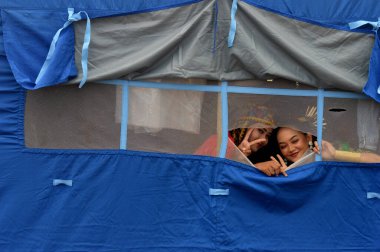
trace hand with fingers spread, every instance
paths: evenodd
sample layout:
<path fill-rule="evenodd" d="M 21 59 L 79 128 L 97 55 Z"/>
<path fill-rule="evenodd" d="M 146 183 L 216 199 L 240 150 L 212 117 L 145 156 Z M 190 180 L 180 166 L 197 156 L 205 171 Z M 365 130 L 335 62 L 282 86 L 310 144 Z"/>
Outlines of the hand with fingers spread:
<path fill-rule="evenodd" d="M 261 138 L 251 141 L 249 141 L 249 137 L 250 137 L 254 129 L 252 128 L 250 128 L 245 135 L 244 139 L 242 141 L 239 145 L 238 147 L 241 152 L 246 156 L 249 156 L 252 152 L 253 146 L 260 144 L 266 144 L 267 140 L 268 139 L 262 138 Z"/>

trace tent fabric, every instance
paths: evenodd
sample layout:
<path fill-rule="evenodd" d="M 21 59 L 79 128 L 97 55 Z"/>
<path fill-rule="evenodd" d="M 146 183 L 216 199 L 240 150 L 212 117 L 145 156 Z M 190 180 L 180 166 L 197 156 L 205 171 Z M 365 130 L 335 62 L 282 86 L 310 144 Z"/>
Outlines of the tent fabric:
<path fill-rule="evenodd" d="M 243 3 L 239 6 L 237 18 L 237 30 L 234 47 L 229 49 L 226 43 L 229 27 L 229 5 L 222 1 L 218 6 L 217 34 L 212 33 L 214 5 L 205 3 L 201 10 L 185 12 L 193 14 L 186 24 L 183 18 L 185 10 L 172 10 L 172 15 L 162 12 L 165 17 L 177 21 L 168 23 L 166 28 L 161 28 L 163 20 L 159 13 L 149 27 L 141 27 L 137 32 L 134 27 L 140 25 L 146 14 L 125 17 L 107 18 L 97 23 L 93 22 L 93 41 L 90 48 L 88 80 L 93 81 L 110 78 L 133 79 L 168 78 L 172 77 L 187 78 L 201 78 L 217 80 L 267 79 L 278 77 L 309 84 L 315 87 L 332 88 L 361 92 L 368 76 L 368 62 L 373 44 L 373 35 L 336 30 L 308 24 L 271 13 Z M 84 29 L 84 22 L 76 25 L 76 53 L 77 65 L 80 65 L 80 51 Z M 148 39 L 142 41 L 140 36 L 155 37 L 153 43 Z M 82 77 L 80 73 L 71 83 L 78 83 Z M 217 46 L 214 53 L 213 49 L 214 38 Z M 137 24 L 125 27 L 124 23 Z M 193 6 L 183 7 L 194 10 Z M 173 31 L 174 36 L 166 31 Z"/>
<path fill-rule="evenodd" d="M 124 1 L 120 0 L 106 1 L 99 0 L 89 1 L 90 0 L 82 1 L 63 0 L 47 1 L 34 1 L 17 0 L 13 1 L 5 1 L 1 3 L 1 8 L 17 10 L 42 10 L 67 11 L 68 7 L 85 10 L 92 12 L 91 17 L 97 17 L 106 16 L 112 14 L 114 15 L 122 13 L 129 13 L 127 14 L 146 12 L 176 7 L 190 4 L 198 2 L 203 0 L 158 0 L 142 1 L 136 0 Z"/>
<path fill-rule="evenodd" d="M 319 87 L 328 87 L 361 92 L 366 83 L 365 92 L 373 98 L 378 99 L 372 87 L 378 88 L 376 80 L 376 50 L 372 54 L 369 79 L 368 74 L 369 63 L 374 37 L 371 31 L 349 31 L 346 24 L 358 18 L 372 20 L 378 8 L 376 4 L 366 14 L 365 9 L 368 5 L 361 1 L 355 4 L 352 0 L 347 6 L 332 3 L 324 5 L 318 3 L 298 4 L 282 1 L 276 4 L 272 1 L 267 2 L 251 0 L 238 2 L 236 45 L 231 49 L 226 48 L 226 40 L 229 32 L 231 1 L 165 1 L 161 4 L 153 2 L 148 6 L 133 3 L 124 5 L 116 1 L 90 8 L 84 3 L 74 11 L 86 11 L 93 20 L 93 34 L 90 46 L 88 81 L 119 78 L 134 79 L 159 78 L 163 77 L 202 78 L 220 80 L 263 79 L 276 77 L 284 78 Z M 48 10 L 42 3 L 38 12 L 18 5 L 17 3 L 4 5 L 2 10 L 5 44 L 8 58 L 17 81 L 25 88 L 33 89 L 65 82 L 76 76 L 71 82 L 76 84 L 82 78 L 79 60 L 82 43 L 83 24 L 76 24 L 75 52 L 73 46 L 74 38 L 72 26 L 60 37 L 57 53 L 51 69 L 61 69 L 61 71 L 53 71 L 47 80 L 36 87 L 35 79 L 45 59 L 52 37 L 67 19 L 67 10 L 63 8 L 64 2 L 48 5 L 51 8 L 61 7 L 60 11 Z M 25 45 L 14 40 L 21 36 L 32 43 Z M 119 17 L 96 19 L 101 16 L 108 17 L 122 14 L 136 14 Z M 143 34 L 156 39 L 136 39 Z M 116 14 L 115 7 L 121 5 L 122 9 Z M 326 10 L 322 15 L 313 10 Z M 111 27 L 116 27 L 116 32 L 110 32 Z M 77 61 L 75 68 L 74 57 Z"/>
<path fill-rule="evenodd" d="M 54 150 L 25 148 L 23 142 L 23 104 L 24 90 L 15 82 L 3 52 L 0 58 L 2 73 L 0 89 L 1 108 L 0 113 L 1 136 L 0 140 L 0 186 L 2 193 L 0 197 L 0 241 L 0 251 L 105 251 L 109 250 L 132 251 L 378 251 L 380 247 L 378 236 L 380 225 L 380 203 L 378 198 L 367 199 L 367 193 L 380 193 L 379 164 L 357 164 L 330 162 L 321 162 L 290 170 L 287 177 L 268 177 L 245 165 L 223 159 L 207 157 L 160 154 L 128 151 Z M 229 196 L 209 196 L 210 189 L 229 189 Z M 72 186 L 53 184 L 55 180 L 67 180 L 72 182 Z"/>
<path fill-rule="evenodd" d="M 362 20 L 377 21 L 379 16 L 380 8 L 378 1 L 374 0 L 347 0 L 343 2 L 326 0 L 314 1 L 290 0 L 244 0 L 242 1 L 254 6 L 294 18 L 336 28 L 349 30 L 348 23 Z"/>
<path fill-rule="evenodd" d="M 367 199 L 367 192 L 380 193 L 379 169 L 373 164 L 354 164 L 326 163 L 312 164 L 288 171 L 289 177 L 268 177 L 246 166 L 215 158 L 205 158 L 136 153 L 65 153 L 27 150 L 22 153 L 1 153 L 2 171 L 0 177 L 0 187 L 4 193 L 1 197 L 0 222 L 2 228 L 0 232 L 0 247 L 2 251 L 204 251 L 378 251 L 380 247 L 378 236 L 380 229 L 380 199 Z M 229 196 L 209 196 L 210 189 L 229 189 Z M 73 186 L 53 185 L 54 179 L 71 180 Z"/>
<path fill-rule="evenodd" d="M 337 29 L 348 30 L 349 29 L 349 24 L 357 21 L 376 22 L 378 21 L 379 17 L 380 6 L 377 1 L 356 1 L 352 0 L 342 3 L 323 0 L 321 1 L 311 1 L 307 2 L 298 0 L 265 1 L 259 0 L 243 0 L 252 5 L 283 15 L 308 22 Z M 360 32 L 371 32 L 375 34 L 375 42 L 372 48 L 372 52 L 370 60 L 368 79 L 363 88 L 363 93 L 364 93 L 378 102 L 380 102 L 380 83 L 378 79 L 378 73 L 380 53 L 380 42 L 377 33 L 378 26 L 373 29 L 371 25 L 364 27 L 360 27 Z"/>
<path fill-rule="evenodd" d="M 2 19 L 0 27 L 0 168 L 0 251 L 193 251 L 379 251 L 380 215 L 380 201 L 376 198 L 367 199 L 367 193 L 380 193 L 380 174 L 379 164 L 358 164 L 330 162 L 319 162 L 291 170 L 288 177 L 268 177 L 245 165 L 223 159 L 197 156 L 174 155 L 127 151 L 87 150 L 63 150 L 29 149 L 24 146 L 24 119 L 25 89 L 19 85 L 19 74 L 12 66 L 14 60 L 4 48 L 3 34 L 8 36 L 7 32 L 14 32 L 9 27 L 8 11 L 1 10 Z M 41 47 L 30 48 L 28 65 L 41 64 L 50 42 L 48 38 L 54 35 L 54 30 L 32 18 L 35 22 L 34 36 L 22 36 L 13 42 L 19 45 L 22 41 L 26 47 L 43 40 Z M 229 189 L 229 196 L 209 196 L 209 189 Z M 16 16 L 16 6 L 25 2 L 19 0 L 5 3 L 15 8 L 11 16 Z M 53 184 L 55 180 L 72 180 L 72 186 Z M 27 1 L 31 5 L 50 6 L 48 1 Z M 60 28 L 59 18 L 52 18 L 51 25 Z M 29 66 L 31 75 L 24 78 L 33 79 L 34 66 Z M 30 26 L 12 21 L 28 30 Z M 33 16 L 38 10 L 23 14 Z M 62 10 L 61 21 L 66 21 Z M 46 11 L 40 11 L 49 17 Z"/>
<path fill-rule="evenodd" d="M 67 8 L 75 8 L 77 5 L 79 10 L 86 9 L 83 5 L 79 5 L 68 3 L 62 1 L 60 6 L 58 3 L 51 5 L 32 5 L 28 8 L 14 4 L 5 5 L 1 10 L 1 14 L 4 25 L 4 33 L 5 41 L 11 41 L 5 45 L 10 64 L 17 81 L 24 87 L 30 89 L 34 89 L 53 85 L 64 82 L 77 75 L 76 68 L 74 64 L 74 37 L 72 25 L 63 30 L 57 42 L 55 53 L 52 58 L 50 67 L 47 71 L 46 76 L 36 85 L 36 79 L 45 60 L 52 40 L 54 35 L 64 24 L 68 17 Z M 92 18 L 124 14 L 138 13 L 176 7 L 193 3 L 198 1 L 169 1 L 156 1 L 148 3 L 139 3 L 139 1 L 132 1 L 127 4 L 104 5 L 99 4 L 98 8 L 92 8 L 85 12 Z M 28 42 L 26 46 L 21 40 L 19 44 L 14 45 L 12 41 L 17 41 L 21 36 Z M 32 8 L 40 8 L 42 11 L 36 11 Z M 58 10 L 48 8 L 59 8 Z M 27 55 L 32 55 L 32 57 L 26 56 Z"/>

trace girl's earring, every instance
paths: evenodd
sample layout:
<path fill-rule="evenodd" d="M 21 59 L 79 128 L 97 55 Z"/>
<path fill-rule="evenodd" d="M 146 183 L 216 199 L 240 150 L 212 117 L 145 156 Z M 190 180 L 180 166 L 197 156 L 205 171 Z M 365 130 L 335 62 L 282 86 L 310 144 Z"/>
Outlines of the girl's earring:
<path fill-rule="evenodd" d="M 308 143 L 310 151 L 311 150 L 313 149 L 313 145 L 312 141 L 309 141 Z"/>
<path fill-rule="evenodd" d="M 283 160 L 286 166 L 287 164 L 288 166 L 288 162 L 287 159 L 284 158 Z"/>

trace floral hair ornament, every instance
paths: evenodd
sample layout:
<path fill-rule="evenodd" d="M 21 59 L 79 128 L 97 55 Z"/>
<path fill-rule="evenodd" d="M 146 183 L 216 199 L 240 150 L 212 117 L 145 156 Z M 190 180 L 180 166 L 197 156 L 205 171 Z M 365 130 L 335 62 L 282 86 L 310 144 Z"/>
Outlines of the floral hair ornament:
<path fill-rule="evenodd" d="M 265 106 L 261 105 L 253 104 L 253 105 L 237 110 L 235 114 L 238 114 L 237 118 L 234 124 L 232 125 L 230 133 L 234 140 L 235 144 L 240 144 L 243 139 L 249 128 L 272 128 L 276 127 L 272 114 L 269 108 Z"/>

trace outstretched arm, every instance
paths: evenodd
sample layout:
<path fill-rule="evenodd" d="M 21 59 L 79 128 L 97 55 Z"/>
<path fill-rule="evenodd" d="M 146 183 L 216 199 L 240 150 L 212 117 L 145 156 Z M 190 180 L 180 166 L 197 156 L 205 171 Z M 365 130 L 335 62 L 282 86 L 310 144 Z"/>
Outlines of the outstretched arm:
<path fill-rule="evenodd" d="M 380 161 L 380 156 L 376 154 L 372 153 L 348 152 L 350 151 L 340 151 L 335 149 L 332 144 L 326 141 L 322 141 L 322 158 L 326 160 L 333 160 L 351 162 L 373 163 L 379 163 Z M 315 142 L 315 146 L 313 150 L 315 152 L 319 154 L 320 150 L 317 142 Z"/>

